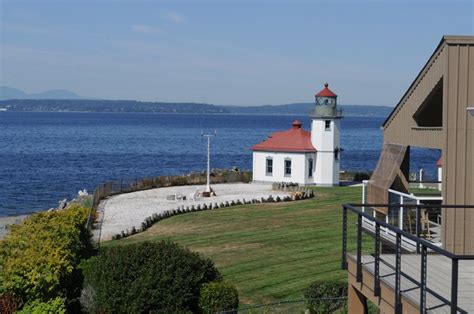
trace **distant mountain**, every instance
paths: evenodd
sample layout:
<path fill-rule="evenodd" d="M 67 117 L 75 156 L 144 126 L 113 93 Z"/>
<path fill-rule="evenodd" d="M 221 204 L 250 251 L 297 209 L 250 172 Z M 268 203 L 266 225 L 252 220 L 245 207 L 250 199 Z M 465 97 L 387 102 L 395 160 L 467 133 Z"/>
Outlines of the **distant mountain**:
<path fill-rule="evenodd" d="M 23 99 L 28 96 L 26 93 L 20 90 L 6 86 L 0 86 L 0 100 L 11 99 Z"/>
<path fill-rule="evenodd" d="M 294 104 L 274 105 L 252 106 L 224 106 L 230 113 L 237 114 L 254 114 L 277 115 L 307 115 L 314 105 L 313 103 L 292 103 Z M 393 108 L 384 106 L 353 105 L 342 105 L 338 106 L 343 110 L 344 115 L 349 116 L 378 116 L 383 117 L 388 116 Z"/>
<path fill-rule="evenodd" d="M 68 90 L 60 89 L 50 90 L 38 93 L 34 93 L 28 94 L 21 90 L 6 86 L 0 86 L 0 100 L 19 99 L 83 99 L 85 98 L 77 94 Z"/>

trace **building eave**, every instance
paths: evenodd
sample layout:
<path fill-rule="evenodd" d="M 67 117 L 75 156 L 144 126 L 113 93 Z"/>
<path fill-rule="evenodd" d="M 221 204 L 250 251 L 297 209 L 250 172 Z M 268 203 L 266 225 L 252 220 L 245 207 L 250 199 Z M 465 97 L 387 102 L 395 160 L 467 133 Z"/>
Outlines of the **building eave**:
<path fill-rule="evenodd" d="M 260 152 L 275 153 L 279 152 L 278 153 L 284 152 L 285 153 L 316 153 L 317 151 L 316 149 L 310 150 L 303 150 L 287 149 L 283 148 L 275 149 L 267 148 L 269 149 L 261 148 L 252 148 L 251 150 L 255 152 Z"/>
<path fill-rule="evenodd" d="M 474 36 L 470 36 L 468 35 L 464 36 L 452 35 L 444 35 L 430 57 L 408 88 L 392 111 L 386 119 L 381 126 L 382 131 L 386 129 L 386 128 L 394 118 L 398 112 L 403 106 L 404 102 L 418 82 L 422 79 L 423 76 L 430 66 L 438 56 L 446 45 L 472 45 L 474 42 Z"/>

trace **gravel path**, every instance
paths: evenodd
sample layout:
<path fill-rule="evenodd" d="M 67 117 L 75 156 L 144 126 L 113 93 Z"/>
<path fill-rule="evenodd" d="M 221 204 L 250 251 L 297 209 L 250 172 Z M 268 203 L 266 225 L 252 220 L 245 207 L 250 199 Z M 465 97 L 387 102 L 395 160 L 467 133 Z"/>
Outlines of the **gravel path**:
<path fill-rule="evenodd" d="M 238 183 L 230 184 L 217 184 L 211 186 L 218 196 L 210 198 L 200 198 L 194 201 L 189 199 L 189 195 L 195 192 L 198 187 L 200 191 L 204 191 L 205 186 L 181 186 L 160 188 L 113 196 L 106 200 L 102 201 L 99 207 L 99 213 L 98 220 L 102 225 L 102 229 L 98 223 L 97 228 L 94 232 L 94 236 L 95 240 L 109 240 L 115 235 L 127 229 L 131 230 L 131 227 L 140 228 L 143 221 L 148 217 L 155 213 L 160 213 L 183 206 L 194 206 L 212 203 L 218 203 L 229 201 L 259 199 L 263 197 L 268 198 L 271 194 L 273 197 L 289 195 L 289 192 L 273 191 L 271 185 L 251 183 L 252 184 Z M 180 193 L 188 199 L 184 201 L 172 201 L 165 199 L 169 195 L 175 194 Z"/>

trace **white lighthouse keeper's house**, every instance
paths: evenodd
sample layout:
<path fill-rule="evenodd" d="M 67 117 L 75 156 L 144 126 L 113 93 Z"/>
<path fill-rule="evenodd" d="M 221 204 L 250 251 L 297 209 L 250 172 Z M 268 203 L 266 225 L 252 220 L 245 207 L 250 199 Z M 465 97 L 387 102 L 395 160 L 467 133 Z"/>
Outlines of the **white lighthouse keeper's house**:
<path fill-rule="evenodd" d="M 264 141 L 253 146 L 253 182 L 290 182 L 305 185 L 333 186 L 339 184 L 340 158 L 340 120 L 342 116 L 342 111 L 337 109 L 337 95 L 331 91 L 326 83 L 323 90 L 315 95 L 315 108 L 309 113 L 312 120 L 311 132 L 304 130 L 301 123 L 297 120 L 293 121 L 292 126 L 289 130 L 273 133 Z"/>

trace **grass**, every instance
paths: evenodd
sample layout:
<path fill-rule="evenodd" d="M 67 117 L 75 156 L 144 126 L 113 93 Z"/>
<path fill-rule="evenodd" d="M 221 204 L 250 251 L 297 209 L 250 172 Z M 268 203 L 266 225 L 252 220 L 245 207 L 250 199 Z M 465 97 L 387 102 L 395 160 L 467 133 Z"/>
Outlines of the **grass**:
<path fill-rule="evenodd" d="M 336 187 L 334 188 L 316 188 L 316 199 L 295 202 L 247 205 L 192 213 L 173 217 L 159 222 L 146 231 L 123 240 L 104 242 L 104 246 L 121 245 L 143 241 L 156 241 L 167 239 L 177 242 L 212 259 L 226 280 L 236 285 L 239 291 L 239 296 L 242 304 L 257 304 L 274 302 L 278 300 L 303 298 L 303 292 L 314 280 L 345 281 L 348 274 L 340 269 L 342 223 L 341 204 L 348 202 L 359 202 L 361 194 L 361 187 Z"/>
<path fill-rule="evenodd" d="M 441 191 L 437 190 L 439 189 L 429 188 L 410 188 L 408 193 L 412 193 L 419 196 L 427 195 L 430 196 L 441 196 Z"/>

